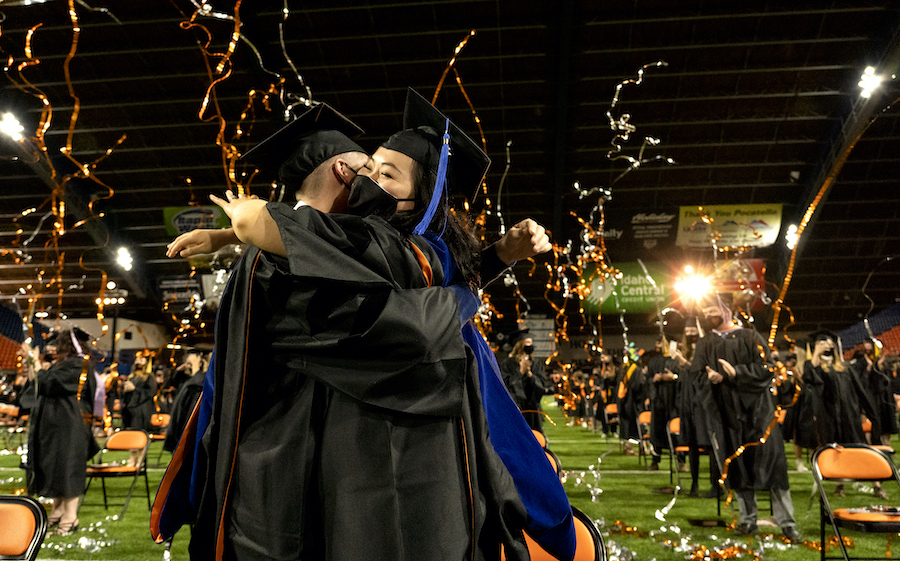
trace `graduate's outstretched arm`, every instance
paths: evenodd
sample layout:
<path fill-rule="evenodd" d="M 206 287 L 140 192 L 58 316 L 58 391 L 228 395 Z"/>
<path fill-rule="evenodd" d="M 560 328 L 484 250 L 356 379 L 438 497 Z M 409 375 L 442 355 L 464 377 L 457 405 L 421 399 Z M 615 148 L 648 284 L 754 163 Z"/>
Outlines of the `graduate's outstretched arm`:
<path fill-rule="evenodd" d="M 276 223 L 266 208 L 266 202 L 255 196 L 236 196 L 232 191 L 227 190 L 224 199 L 211 194 L 209 199 L 222 208 L 231 220 L 234 233 L 241 242 L 252 244 L 264 251 L 285 257 L 287 253 Z"/>
<path fill-rule="evenodd" d="M 229 227 L 224 229 L 196 229 L 180 235 L 168 245 L 166 253 L 167 257 L 188 257 L 199 254 L 206 254 L 213 253 L 230 244 L 237 244 L 242 243 L 235 234 L 234 229 Z"/>

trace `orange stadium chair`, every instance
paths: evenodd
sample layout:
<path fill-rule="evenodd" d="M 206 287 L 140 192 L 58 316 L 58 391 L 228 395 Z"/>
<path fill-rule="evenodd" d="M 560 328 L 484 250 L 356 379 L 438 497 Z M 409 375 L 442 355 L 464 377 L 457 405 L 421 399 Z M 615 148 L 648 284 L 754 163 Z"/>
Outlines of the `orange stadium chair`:
<path fill-rule="evenodd" d="M 640 437 L 640 441 L 638 445 L 638 458 L 639 464 L 642 463 L 647 464 L 647 456 L 649 455 L 650 447 L 650 427 L 652 419 L 652 412 L 648 410 L 640 412 L 636 421 L 637 425 L 638 433 Z"/>
<path fill-rule="evenodd" d="M 613 425 L 618 425 L 618 407 L 616 403 L 610 403 L 605 406 L 603 412 L 606 426 L 610 427 Z"/>
<path fill-rule="evenodd" d="M 596 523 L 576 507 L 572 507 L 576 536 L 576 552 L 573 561 L 607 561 L 607 554 L 603 540 Z M 532 561 L 557 561 L 559 560 L 542 548 L 526 534 L 525 539 L 530 556 Z M 501 560 L 506 561 L 505 554 L 501 547 Z"/>
<path fill-rule="evenodd" d="M 872 424 L 872 420 L 866 419 L 862 424 L 863 431 L 865 434 L 867 440 L 871 446 L 887 454 L 892 455 L 895 453 L 893 447 L 879 443 L 872 443 L 871 440 Z"/>
<path fill-rule="evenodd" d="M 541 432 L 535 429 L 532 429 L 533 434 L 541 446 L 546 449 L 548 445 L 548 441 L 545 435 Z"/>
<path fill-rule="evenodd" d="M 675 441 L 681 432 L 681 421 L 680 417 L 675 417 L 670 419 L 667 425 L 667 437 L 669 445 L 668 456 L 669 454 L 670 484 L 677 476 L 677 485 L 681 487 L 680 474 L 675 466 L 674 457 L 679 454 L 689 454 L 691 448 L 687 445 L 675 445 Z M 699 447 L 700 454 L 707 454 L 707 452 L 703 447 Z"/>
<path fill-rule="evenodd" d="M 25 496 L 0 496 L 0 555 L 0 559 L 11 560 L 32 561 L 36 559 L 48 528 L 48 523 L 46 511 L 36 500 Z"/>
<path fill-rule="evenodd" d="M 833 444 L 816 450 L 812 459 L 813 473 L 820 500 L 820 543 L 825 543 L 825 523 L 830 523 L 843 557 L 826 557 L 825 547 L 821 552 L 821 559 L 885 559 L 891 557 L 851 557 L 843 540 L 842 529 L 868 533 L 875 532 L 889 534 L 900 532 L 900 510 L 896 507 L 874 506 L 865 506 L 853 508 L 832 508 L 824 485 L 824 481 L 862 481 L 877 482 L 894 480 L 900 488 L 900 476 L 887 454 L 869 445 L 841 445 Z"/>
<path fill-rule="evenodd" d="M 151 506 L 150 501 L 150 494 L 146 468 L 146 456 L 150 441 L 148 434 L 141 430 L 119 430 L 108 437 L 98 459 L 100 463 L 89 465 L 87 469 L 88 482 L 85 491 L 85 497 L 94 478 L 100 478 L 103 490 L 104 506 L 107 510 L 109 505 L 105 480 L 109 478 L 132 478 L 131 485 L 128 491 L 120 517 L 124 515 L 139 477 L 144 477 L 149 511 Z M 101 463 L 104 452 L 134 452 L 138 453 L 134 466 L 112 463 Z"/>
<path fill-rule="evenodd" d="M 161 443 L 165 440 L 167 428 L 170 422 L 170 415 L 165 413 L 154 413 L 150 419 L 153 429 L 149 436 L 151 444 L 155 442 L 159 442 Z M 161 460 L 164 450 L 162 444 L 160 446 L 160 451 L 156 461 L 156 466 L 161 465 Z"/>
<path fill-rule="evenodd" d="M 562 471 L 561 463 L 557 455 L 548 449 L 544 450 L 546 456 L 550 462 L 558 476 L 561 476 L 563 469 Z"/>

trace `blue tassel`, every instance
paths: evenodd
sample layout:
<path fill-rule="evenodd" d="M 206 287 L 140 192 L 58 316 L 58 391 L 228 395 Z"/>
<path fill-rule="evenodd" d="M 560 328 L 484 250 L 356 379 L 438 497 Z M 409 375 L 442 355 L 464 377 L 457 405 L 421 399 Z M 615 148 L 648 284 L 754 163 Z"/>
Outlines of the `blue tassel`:
<path fill-rule="evenodd" d="M 445 187 L 447 169 L 450 152 L 449 117 L 446 121 L 445 130 L 443 137 L 434 191 L 425 214 L 422 219 L 413 230 L 413 234 L 422 235 L 428 228 L 437 210 L 438 205 L 442 203 L 443 195 Z"/>

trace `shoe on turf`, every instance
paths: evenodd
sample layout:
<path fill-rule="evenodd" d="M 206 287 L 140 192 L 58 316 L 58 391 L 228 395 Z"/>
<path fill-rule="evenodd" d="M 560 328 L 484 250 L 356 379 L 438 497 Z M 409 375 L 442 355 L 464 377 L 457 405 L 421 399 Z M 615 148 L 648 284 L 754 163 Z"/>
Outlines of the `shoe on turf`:
<path fill-rule="evenodd" d="M 789 543 L 794 544 L 799 544 L 803 542 L 803 537 L 801 533 L 794 527 L 788 527 L 783 529 L 783 534 Z"/>

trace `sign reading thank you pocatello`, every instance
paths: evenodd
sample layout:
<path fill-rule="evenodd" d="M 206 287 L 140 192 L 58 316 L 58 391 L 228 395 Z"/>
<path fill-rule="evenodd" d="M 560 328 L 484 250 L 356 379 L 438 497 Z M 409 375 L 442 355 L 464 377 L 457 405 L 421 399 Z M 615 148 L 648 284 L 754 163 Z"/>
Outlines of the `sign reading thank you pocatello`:
<path fill-rule="evenodd" d="M 762 247 L 770 246 L 777 241 L 781 225 L 782 205 L 777 203 L 767 204 L 718 205 L 702 206 L 680 206 L 677 240 L 676 246 L 695 248 L 709 248 L 714 245 L 719 248 Z M 704 215 L 710 219 L 710 225 L 703 220 Z"/>

